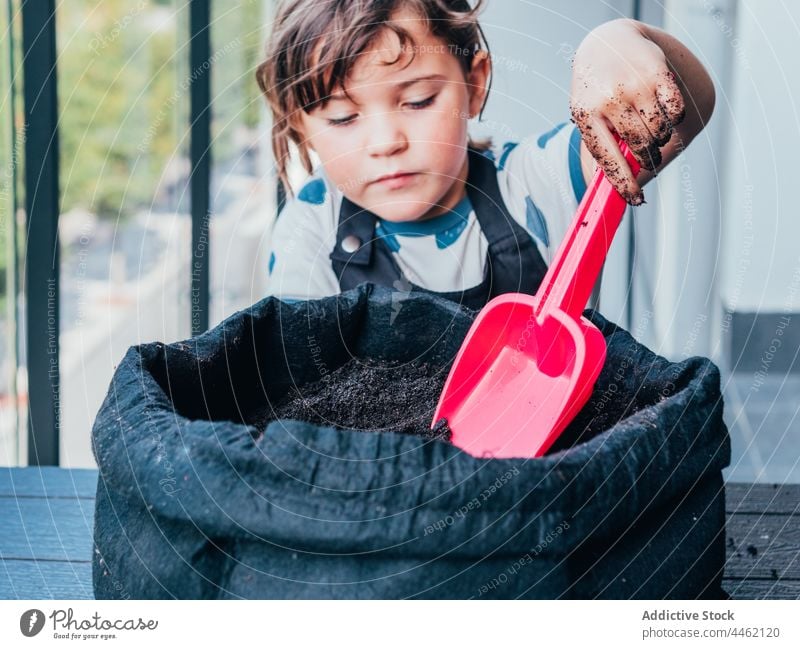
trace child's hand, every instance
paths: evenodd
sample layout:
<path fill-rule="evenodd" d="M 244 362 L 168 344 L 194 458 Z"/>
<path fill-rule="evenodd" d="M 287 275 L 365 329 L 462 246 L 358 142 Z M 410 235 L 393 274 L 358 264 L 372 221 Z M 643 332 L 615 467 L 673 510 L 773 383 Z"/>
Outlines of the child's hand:
<path fill-rule="evenodd" d="M 584 146 L 602 168 L 609 180 L 629 203 L 636 205 L 643 203 L 642 185 L 677 154 L 701 129 L 713 109 L 713 85 L 699 62 L 675 39 L 656 29 L 631 20 L 617 20 L 602 25 L 588 34 L 575 53 L 570 104 L 573 119 L 582 133 Z M 626 142 L 643 168 L 638 179 L 633 176 L 612 135 L 612 129 Z M 679 128 L 687 114 L 687 103 L 691 104 L 689 125 Z M 701 101 L 686 102 L 696 94 L 701 96 Z M 591 176 L 591 167 L 584 166 L 585 177 Z M 672 138 L 675 131 L 682 137 Z"/>

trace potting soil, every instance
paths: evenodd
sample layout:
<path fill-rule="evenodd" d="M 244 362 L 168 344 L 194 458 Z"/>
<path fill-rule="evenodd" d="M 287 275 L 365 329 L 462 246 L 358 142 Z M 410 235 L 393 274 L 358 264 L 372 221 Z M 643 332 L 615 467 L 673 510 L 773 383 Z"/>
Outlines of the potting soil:
<path fill-rule="evenodd" d="M 417 435 L 430 439 L 450 440 L 450 431 L 443 422 L 432 431 L 430 422 L 447 374 L 419 360 L 406 363 L 390 362 L 366 362 L 353 358 L 323 379 L 304 386 L 294 386 L 275 406 L 269 405 L 253 415 L 251 423 L 263 431 L 272 420 L 293 419 L 319 425 L 332 426 L 348 430 L 390 431 Z"/>
<path fill-rule="evenodd" d="M 381 432 L 390 431 L 449 441 L 451 433 L 444 419 L 431 428 L 432 417 L 447 376 L 444 370 L 418 360 L 404 363 L 393 361 L 376 361 L 352 358 L 319 381 L 304 385 L 294 385 L 282 399 L 245 416 L 245 421 L 263 432 L 273 420 L 290 419 L 348 430 Z M 630 336 L 612 335 L 607 342 L 610 348 L 608 358 L 589 400 L 549 451 L 554 452 L 587 441 L 653 402 L 653 387 L 643 388 L 648 371 L 648 366 L 634 366 L 630 360 L 637 344 Z M 665 383 L 656 392 L 661 399 L 671 395 L 675 387 Z M 624 377 L 626 390 L 618 390 L 618 383 Z"/>

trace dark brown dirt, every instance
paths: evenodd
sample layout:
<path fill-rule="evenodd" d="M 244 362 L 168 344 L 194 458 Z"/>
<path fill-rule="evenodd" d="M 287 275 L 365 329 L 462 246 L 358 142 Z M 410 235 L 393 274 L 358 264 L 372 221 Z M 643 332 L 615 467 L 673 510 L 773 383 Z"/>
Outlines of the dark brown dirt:
<path fill-rule="evenodd" d="M 292 388 L 287 395 L 272 407 L 268 407 L 254 418 L 253 424 L 262 431 L 272 419 L 296 419 L 314 424 L 352 430 L 389 431 L 418 435 L 424 438 L 450 441 L 450 432 L 445 420 L 441 420 L 431 429 L 432 417 L 446 378 L 446 373 L 422 362 L 401 363 L 371 361 L 367 364 L 358 359 L 352 359 L 324 379 L 308 385 Z"/>
<path fill-rule="evenodd" d="M 278 419 L 292 419 L 349 430 L 372 431 L 391 431 L 422 436 L 426 439 L 450 440 L 451 433 L 444 419 L 431 428 L 431 420 L 446 378 L 446 371 L 422 362 L 401 363 L 384 361 L 352 359 L 324 379 L 307 385 L 294 387 L 283 398 L 248 417 L 248 422 L 263 432 L 270 421 Z M 641 388 L 649 368 L 624 365 L 625 355 L 608 361 L 588 402 L 549 451 L 556 452 L 587 441 L 639 410 L 658 401 L 659 396 Z M 615 352 L 616 339 L 612 336 L 610 352 Z M 615 384 L 624 373 L 626 385 Z"/>

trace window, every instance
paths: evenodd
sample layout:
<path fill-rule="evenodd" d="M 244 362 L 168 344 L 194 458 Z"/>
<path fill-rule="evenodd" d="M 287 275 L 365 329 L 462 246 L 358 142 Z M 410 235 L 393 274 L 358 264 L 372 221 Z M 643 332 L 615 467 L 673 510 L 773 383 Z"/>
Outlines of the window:
<path fill-rule="evenodd" d="M 191 225 L 189 193 L 189 126 L 188 11 L 186 3 L 173 1 L 80 0 L 57 5 L 57 25 L 60 161 L 60 199 L 59 233 L 61 249 L 60 458 L 61 466 L 94 466 L 89 436 L 94 417 L 107 392 L 114 368 L 130 345 L 155 340 L 172 341 L 189 336 L 189 270 Z"/>
<path fill-rule="evenodd" d="M 25 415 L 28 394 L 25 385 L 24 359 L 18 355 L 18 330 L 16 302 L 20 273 L 20 240 L 18 224 L 24 222 L 20 211 L 22 158 L 24 154 L 25 129 L 22 120 L 19 74 L 21 30 L 18 2 L 0 3 L 0 31 L 3 35 L 0 47 L 0 465 L 15 465 L 21 460 L 20 436 L 18 431 L 24 430 L 25 421 L 19 419 Z"/>
<path fill-rule="evenodd" d="M 268 249 L 270 226 L 275 214 L 275 189 L 270 142 L 270 125 L 265 104 L 255 80 L 255 70 L 263 57 L 267 35 L 271 3 L 241 1 L 232 3 L 212 2 L 211 7 L 211 57 L 212 62 L 211 139 L 211 219 L 210 326 L 214 326 L 228 315 L 257 301 L 265 295 L 268 275 Z"/>

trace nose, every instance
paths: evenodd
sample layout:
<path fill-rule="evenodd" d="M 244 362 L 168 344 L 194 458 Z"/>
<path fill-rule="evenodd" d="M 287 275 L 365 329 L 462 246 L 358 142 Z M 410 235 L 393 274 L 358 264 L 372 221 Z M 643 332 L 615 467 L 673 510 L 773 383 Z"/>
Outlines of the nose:
<path fill-rule="evenodd" d="M 401 115 L 392 111 L 373 115 L 368 126 L 366 150 L 371 157 L 383 157 L 393 155 L 404 151 L 408 145 L 408 140 L 404 129 L 401 124 Z"/>

